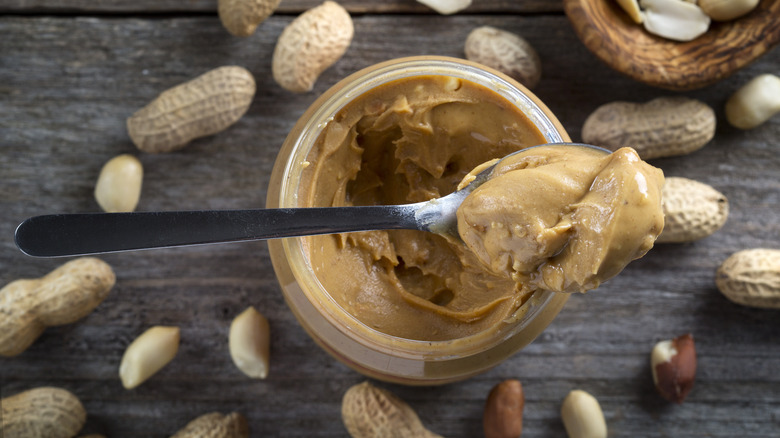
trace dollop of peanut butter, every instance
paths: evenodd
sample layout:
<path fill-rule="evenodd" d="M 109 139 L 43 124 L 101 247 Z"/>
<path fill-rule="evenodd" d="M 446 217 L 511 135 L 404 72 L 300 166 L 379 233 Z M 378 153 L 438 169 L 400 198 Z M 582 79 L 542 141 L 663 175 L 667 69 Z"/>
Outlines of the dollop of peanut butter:
<path fill-rule="evenodd" d="M 587 147 L 555 145 L 531 148 L 502 160 L 493 171 L 489 180 L 474 190 L 463 202 L 457 212 L 459 234 L 470 250 L 493 272 L 512 279 L 524 290 L 544 289 L 559 292 L 583 292 L 597 288 L 599 284 L 618 274 L 629 262 L 642 256 L 652 247 L 664 224 L 661 202 L 661 190 L 664 179 L 662 171 L 641 160 L 632 148 L 623 148 L 611 154 Z"/>

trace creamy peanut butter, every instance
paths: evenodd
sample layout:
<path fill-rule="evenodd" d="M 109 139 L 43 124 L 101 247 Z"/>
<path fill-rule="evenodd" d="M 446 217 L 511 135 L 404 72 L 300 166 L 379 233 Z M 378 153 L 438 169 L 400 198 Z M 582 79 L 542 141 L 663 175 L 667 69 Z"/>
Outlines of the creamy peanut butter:
<path fill-rule="evenodd" d="M 589 208 L 613 209 L 622 203 L 599 202 L 598 196 L 629 193 L 630 186 L 616 192 L 611 189 L 609 172 L 604 169 L 604 157 L 584 159 L 583 170 L 574 158 L 550 167 L 545 178 L 582 179 L 568 182 L 572 187 L 570 194 L 555 193 L 556 185 L 547 186 L 550 196 L 564 197 L 554 212 L 543 211 L 544 224 L 561 227 L 557 236 L 551 235 L 550 247 L 562 248 L 560 255 L 547 251 L 539 276 L 530 273 L 533 263 L 523 264 L 522 247 L 506 257 L 495 245 L 493 232 L 480 236 L 484 253 L 480 253 L 478 241 L 471 241 L 472 250 L 458 240 L 424 232 L 409 230 L 378 231 L 307 237 L 304 241 L 305 250 L 317 279 L 341 308 L 364 324 L 386 334 L 409 339 L 432 341 L 456 339 L 497 329 L 514 315 L 538 287 L 572 291 L 597 283 L 602 274 L 610 276 L 625 257 L 636 257 L 642 250 L 587 248 L 594 257 L 601 257 L 598 273 L 591 275 L 571 257 L 555 258 L 567 251 L 581 251 L 586 243 L 622 246 L 622 241 L 598 236 L 599 230 L 575 232 L 588 221 L 565 209 L 585 200 L 575 196 L 583 193 L 592 207 L 577 208 L 580 213 Z M 298 200 L 300 207 L 399 204 L 430 200 L 451 193 L 471 170 L 482 163 L 533 145 L 545 143 L 544 137 L 517 107 L 491 90 L 468 81 L 442 76 L 417 77 L 386 83 L 352 100 L 329 121 L 306 159 Z M 472 214 L 487 220 L 489 215 L 474 205 L 463 210 L 468 224 Z M 648 176 L 648 193 L 655 194 L 660 173 Z M 603 169 L 603 189 L 587 190 L 600 173 Z M 538 213 L 545 208 L 536 197 L 528 200 Z M 505 261 L 483 263 L 496 253 Z M 508 170 L 495 180 L 516 178 Z M 561 243 L 573 235 L 582 236 L 566 246 Z M 569 212 L 571 225 L 558 224 Z M 636 209 L 619 213 L 617 217 L 629 217 Z M 472 222 L 474 230 L 483 230 L 480 222 Z M 652 238 L 639 246 L 649 248 Z M 483 194 L 492 186 L 487 184 Z"/>
<path fill-rule="evenodd" d="M 661 190 L 664 180 L 662 171 L 642 161 L 633 149 L 623 148 L 611 154 L 580 146 L 543 146 L 526 150 L 502 160 L 493 171 L 489 180 L 474 190 L 463 202 L 457 212 L 459 234 L 469 248 L 491 271 L 514 279 L 522 290 L 544 289 L 559 292 L 584 292 L 598 287 L 600 283 L 616 275 L 631 261 L 642 256 L 652 247 L 664 224 L 661 202 Z"/>

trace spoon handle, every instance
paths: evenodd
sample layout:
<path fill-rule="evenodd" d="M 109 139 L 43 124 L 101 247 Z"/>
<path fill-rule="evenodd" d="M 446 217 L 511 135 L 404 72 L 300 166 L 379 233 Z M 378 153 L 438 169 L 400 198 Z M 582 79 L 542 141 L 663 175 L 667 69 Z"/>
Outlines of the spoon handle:
<path fill-rule="evenodd" d="M 16 229 L 15 240 L 19 249 L 27 255 L 38 257 L 56 257 L 179 246 L 266 239 L 382 229 L 417 229 L 414 204 L 398 206 L 375 206 L 233 210 L 115 213 L 58 214 L 32 217 L 21 223 Z"/>

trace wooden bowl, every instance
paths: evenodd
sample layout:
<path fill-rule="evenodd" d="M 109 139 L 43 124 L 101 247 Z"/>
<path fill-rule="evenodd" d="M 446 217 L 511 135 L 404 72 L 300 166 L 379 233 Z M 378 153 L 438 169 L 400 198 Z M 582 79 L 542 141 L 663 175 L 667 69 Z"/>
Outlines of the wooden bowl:
<path fill-rule="evenodd" d="M 564 9 L 577 34 L 588 49 L 614 69 L 644 83 L 663 88 L 675 90 L 689 90 L 703 87 L 721 80 L 753 61 L 780 42 L 780 0 L 762 0 L 756 8 L 748 14 L 730 22 L 713 22 L 705 34 L 690 42 L 675 42 L 646 32 L 642 24 L 635 24 L 615 0 L 564 0 Z"/>

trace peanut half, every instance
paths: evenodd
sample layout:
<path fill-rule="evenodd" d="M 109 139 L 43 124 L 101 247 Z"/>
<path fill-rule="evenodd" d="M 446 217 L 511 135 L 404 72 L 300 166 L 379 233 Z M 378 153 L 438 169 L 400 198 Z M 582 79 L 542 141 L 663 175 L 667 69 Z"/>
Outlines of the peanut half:
<path fill-rule="evenodd" d="M 259 24 L 268 18 L 277 8 L 281 0 L 218 0 L 218 14 L 223 25 L 232 35 L 243 37 L 249 36 L 254 33 Z"/>
<path fill-rule="evenodd" d="M 664 229 L 656 241 L 660 243 L 678 243 L 694 241 L 709 236 L 721 228 L 726 222 L 729 211 L 729 205 L 726 197 L 709 185 L 690 179 L 679 177 L 666 177 L 662 192 L 662 199 L 664 215 Z"/>
<path fill-rule="evenodd" d="M 40 387 L 1 399 L 2 415 L 0 419 L 1 431 L 0 435 L 9 438 L 70 438 L 75 436 L 82 428 L 86 421 L 86 411 L 77 397 L 66 390 L 54 387 Z"/>
<path fill-rule="evenodd" d="M 98 178 L 94 192 L 95 200 L 105 212 L 134 212 L 140 198 L 143 175 L 143 168 L 141 163 L 134 155 L 124 154 L 113 158 L 104 165 Z"/>
<path fill-rule="evenodd" d="M 252 378 L 264 379 L 268 376 L 270 349 L 270 327 L 267 319 L 254 308 L 250 306 L 232 321 L 229 334 L 229 349 L 231 357 L 234 363 L 243 373 Z"/>
<path fill-rule="evenodd" d="M 149 104 L 132 115 L 127 121 L 128 132 L 133 142 L 140 150 L 150 153 L 160 153 L 169 152 L 182 148 L 193 139 L 215 134 L 226 129 L 240 119 L 247 111 L 255 94 L 256 86 L 253 76 L 246 69 L 236 66 L 225 66 L 207 72 L 196 78 L 172 88 L 162 93 Z"/>
<path fill-rule="evenodd" d="M 616 0 L 621 7 L 631 18 L 635 23 L 640 24 L 644 21 L 644 17 L 637 0 Z"/>
<path fill-rule="evenodd" d="M 640 0 L 640 4 L 644 11 L 643 25 L 648 32 L 674 41 L 690 41 L 704 34 L 709 28 L 711 20 L 695 3 L 678 0 Z"/>
<path fill-rule="evenodd" d="M 439 13 L 443 15 L 448 15 L 453 14 L 467 8 L 472 2 L 472 0 L 417 0 L 418 2 L 427 6 Z"/>
<path fill-rule="evenodd" d="M 128 390 L 138 386 L 161 369 L 173 359 L 177 353 L 180 339 L 180 331 L 178 327 L 160 326 L 155 326 L 147 330 L 133 341 L 126 350 L 120 364 L 119 373 L 123 386 Z"/>
<path fill-rule="evenodd" d="M 377 388 L 367 381 L 349 388 L 342 399 L 342 418 L 345 426 L 352 438 L 441 438 L 440 436 L 425 429 L 417 415 L 408 404 L 384 389 Z"/>
<path fill-rule="evenodd" d="M 607 438 L 607 429 L 605 419 L 599 403 L 593 396 L 582 390 L 572 390 L 564 400 L 562 405 L 561 412 L 562 419 L 569 438 Z"/>
<path fill-rule="evenodd" d="M 97 258 L 83 257 L 65 263 L 42 278 L 17 280 L 0 289 L 0 356 L 15 356 L 27 349 L 42 333 L 46 327 L 68 324 L 76 321 L 87 315 L 104 300 L 115 283 L 116 277 L 110 266 Z"/>
<path fill-rule="evenodd" d="M 202 415 L 193 420 L 170 438 L 249 438 L 249 429 L 246 419 L 241 414 L 234 412 L 226 415 L 216 412 Z"/>
<path fill-rule="evenodd" d="M 541 77 L 541 63 L 538 54 L 526 40 L 519 36 L 512 33 L 489 26 L 482 26 L 471 31 L 466 40 L 464 51 L 467 59 L 488 66 L 508 75 L 530 89 L 537 85 Z"/>
<path fill-rule="evenodd" d="M 321 73 L 341 58 L 350 45 L 354 32 L 352 20 L 349 14 L 342 6 L 332 1 L 325 1 L 324 3 L 303 13 L 289 24 L 280 35 L 273 54 L 272 69 L 274 80 L 282 87 L 292 92 L 301 93 L 312 90 L 314 84 Z"/>
<path fill-rule="evenodd" d="M 723 295 L 733 302 L 742 305 L 755 307 L 780 309 L 780 249 L 757 248 L 739 251 L 733 254 L 722 263 L 716 274 L 716 285 Z"/>
<path fill-rule="evenodd" d="M 601 106 L 588 117 L 583 125 L 582 136 L 584 142 L 602 146 L 614 151 L 622 147 L 633 147 L 642 159 L 648 159 L 688 154 L 702 148 L 715 136 L 716 118 L 713 109 L 701 101 L 683 97 L 660 97 L 645 103 L 613 102 Z"/>
<path fill-rule="evenodd" d="M 725 112 L 728 122 L 734 127 L 745 130 L 754 128 L 764 123 L 780 111 L 780 77 L 772 74 L 763 74 L 754 78 L 734 93 L 728 100 L 725 106 Z"/>
<path fill-rule="evenodd" d="M 488 396 L 484 410 L 483 419 L 483 427 L 485 438 L 516 438 L 521 436 L 523 421 L 523 412 L 525 401 L 522 385 L 519 380 L 509 379 L 502 382 L 493 387 Z"/>
<path fill-rule="evenodd" d="M 735 19 L 744 15 L 756 8 L 760 0 L 698 0 L 698 5 L 702 10 L 706 14 L 713 20 L 718 21 L 727 21 Z"/>

